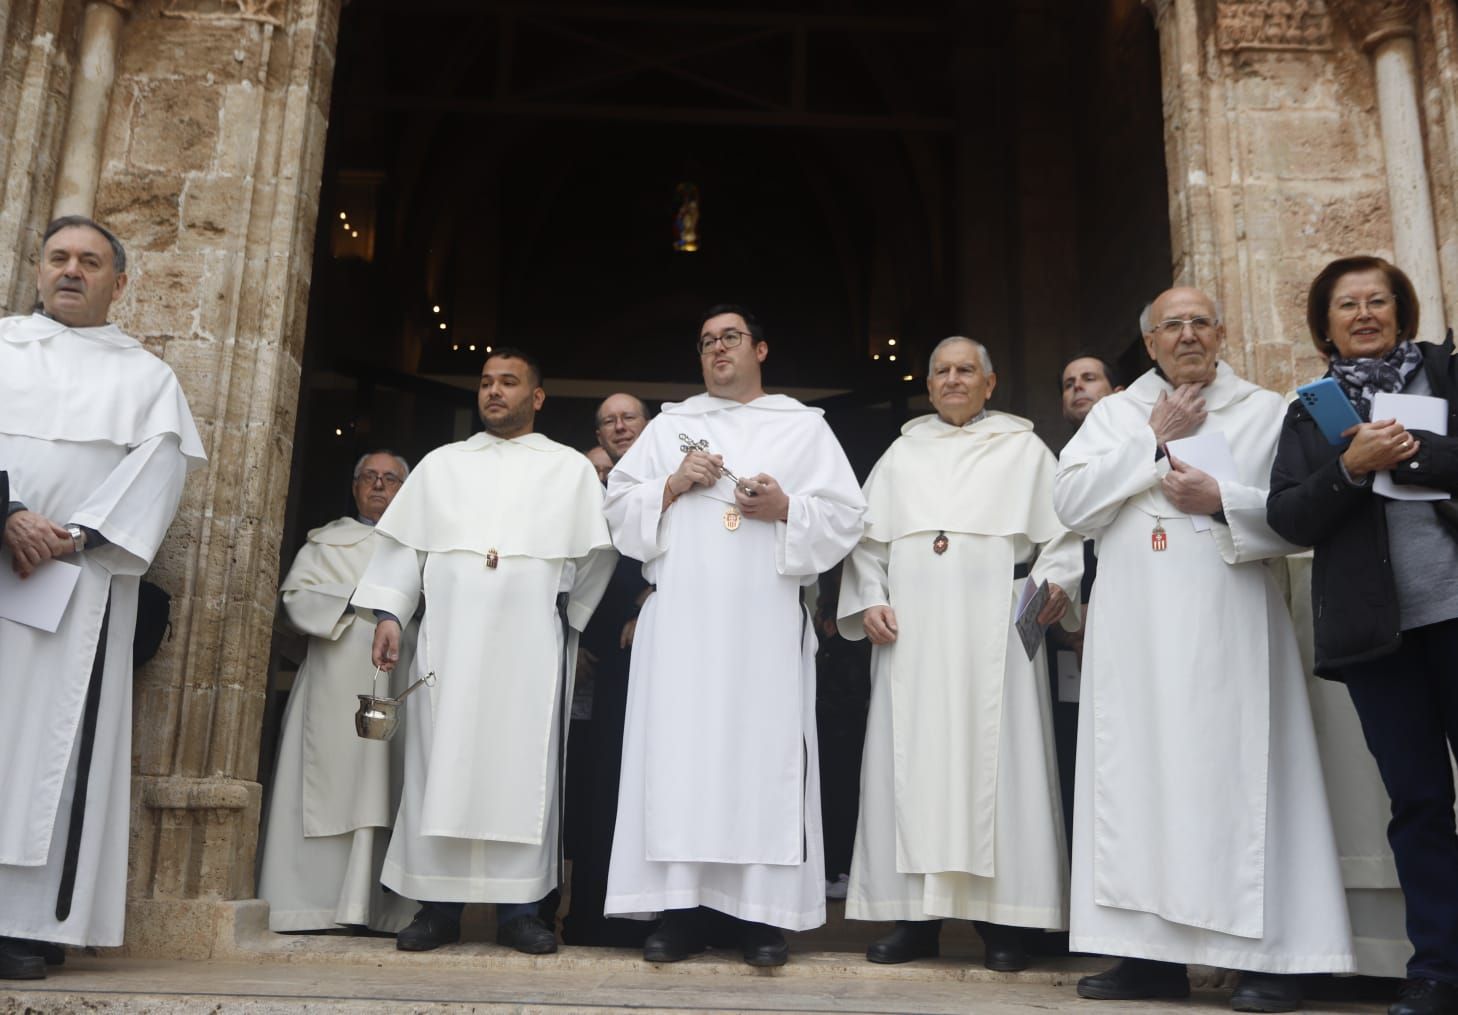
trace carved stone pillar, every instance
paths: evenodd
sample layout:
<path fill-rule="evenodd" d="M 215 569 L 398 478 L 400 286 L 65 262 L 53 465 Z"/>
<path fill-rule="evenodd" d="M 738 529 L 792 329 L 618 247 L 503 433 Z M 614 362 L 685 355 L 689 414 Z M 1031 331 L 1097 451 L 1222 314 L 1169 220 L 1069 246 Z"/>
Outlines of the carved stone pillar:
<path fill-rule="evenodd" d="M 71 214 L 92 215 L 99 177 L 104 132 L 115 74 L 123 23 L 132 6 L 132 0 L 90 0 L 85 9 L 79 52 L 74 74 L 52 213 L 57 217 Z"/>
<path fill-rule="evenodd" d="M 117 322 L 173 367 L 186 392 L 210 459 L 206 470 L 189 477 L 178 514 L 150 575 L 172 594 L 172 636 L 136 676 L 133 718 L 134 761 L 126 946 L 133 954 L 203 957 L 225 954 L 241 930 L 262 930 L 266 905 L 252 899 L 261 792 L 256 778 L 277 578 L 340 0 L 138 0 L 122 34 L 95 202 L 97 216 L 130 245 L 132 282 L 115 311 Z"/>
<path fill-rule="evenodd" d="M 1395 261 L 1414 281 L 1421 307 L 1420 338 L 1440 342 L 1446 329 L 1436 228 L 1422 132 L 1415 31 L 1417 4 L 1411 0 L 1343 0 L 1333 8 L 1343 17 L 1373 62 L 1392 222 Z"/>

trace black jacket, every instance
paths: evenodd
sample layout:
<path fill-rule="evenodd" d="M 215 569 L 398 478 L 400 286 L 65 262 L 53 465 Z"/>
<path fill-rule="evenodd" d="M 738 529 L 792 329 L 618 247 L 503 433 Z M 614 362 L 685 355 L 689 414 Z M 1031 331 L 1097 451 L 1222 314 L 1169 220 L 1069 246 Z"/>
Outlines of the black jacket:
<path fill-rule="evenodd" d="M 1331 446 L 1298 399 L 1288 407 L 1273 467 L 1267 509 L 1268 523 L 1283 539 L 1315 549 L 1311 594 L 1315 631 L 1316 674 L 1332 679 L 1342 679 L 1341 668 L 1391 654 L 1401 645 L 1399 609 L 1389 555 L 1384 499 L 1372 493 L 1371 485 L 1353 486 L 1340 472 L 1339 457 L 1346 446 Z M 1394 470 L 1394 481 L 1436 487 L 1458 493 L 1458 360 L 1453 357 L 1453 336 L 1451 330 L 1442 346 L 1418 342 L 1432 393 L 1449 400 L 1449 437 L 1413 430 L 1422 445 L 1413 461 L 1418 465 Z"/>

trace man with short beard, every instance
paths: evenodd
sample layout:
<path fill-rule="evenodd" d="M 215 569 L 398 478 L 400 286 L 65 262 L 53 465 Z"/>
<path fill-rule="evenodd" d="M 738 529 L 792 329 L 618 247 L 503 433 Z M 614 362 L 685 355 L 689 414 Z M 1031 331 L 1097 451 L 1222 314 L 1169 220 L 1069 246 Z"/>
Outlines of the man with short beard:
<path fill-rule="evenodd" d="M 1214 300 L 1198 290 L 1178 287 L 1160 294 L 1140 317 L 1152 368 L 1122 392 L 1100 400 L 1060 456 L 1053 503 L 1063 523 L 1099 544 L 1098 593 L 1085 640 L 1075 797 L 1069 948 L 1122 957 L 1111 970 L 1079 980 L 1080 997 L 1121 1001 L 1189 995 L 1186 962 L 1241 970 L 1231 1004 L 1237 1011 L 1284 1012 L 1301 1004 L 1300 972 L 1351 972 L 1353 960 L 1345 901 L 1301 661 L 1289 615 L 1264 562 L 1294 552 L 1266 523 L 1267 491 L 1286 402 L 1241 378 L 1220 357 L 1225 332 Z M 1230 463 L 1221 479 L 1183 459 L 1175 441 L 1195 435 L 1227 445 Z"/>
<path fill-rule="evenodd" d="M 431 683 L 402 704 L 406 755 L 401 803 L 381 879 L 390 890 L 423 903 L 414 920 L 396 939 L 399 950 L 423 952 L 459 940 L 461 911 L 467 901 L 497 904 L 497 942 L 527 953 L 555 952 L 556 936 L 537 914 L 538 903 L 561 882 L 561 798 L 568 703 L 571 699 L 577 642 L 611 575 L 615 558 L 602 513 L 602 488 L 583 454 L 534 432 L 535 414 L 546 400 L 538 364 L 525 352 L 499 346 L 483 365 L 477 404 L 486 432 L 433 451 L 420 462 L 376 526 L 378 546 L 351 602 L 378 617 L 372 652 L 374 664 L 389 671 L 400 661 L 400 619 L 414 616 L 424 588 L 429 590 L 410 678 Z"/>

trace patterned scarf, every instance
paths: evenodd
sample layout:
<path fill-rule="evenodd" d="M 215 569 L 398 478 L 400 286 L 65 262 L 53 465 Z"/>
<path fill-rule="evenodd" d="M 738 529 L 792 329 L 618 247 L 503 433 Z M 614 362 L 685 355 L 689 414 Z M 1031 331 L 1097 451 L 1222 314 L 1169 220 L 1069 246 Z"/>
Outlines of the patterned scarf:
<path fill-rule="evenodd" d="M 1377 391 L 1393 393 L 1401 391 L 1422 362 L 1421 353 L 1411 339 L 1399 343 L 1381 358 L 1346 358 L 1335 355 L 1330 361 L 1331 374 L 1338 382 L 1363 421 L 1371 421 L 1371 400 Z"/>

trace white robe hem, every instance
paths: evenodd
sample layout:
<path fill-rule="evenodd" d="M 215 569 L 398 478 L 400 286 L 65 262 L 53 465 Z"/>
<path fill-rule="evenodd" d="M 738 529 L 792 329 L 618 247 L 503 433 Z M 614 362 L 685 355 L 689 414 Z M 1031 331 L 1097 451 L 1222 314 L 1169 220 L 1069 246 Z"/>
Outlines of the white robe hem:
<path fill-rule="evenodd" d="M 404 871 L 387 857 L 382 870 L 381 883 L 398 894 L 416 900 L 445 901 L 473 903 L 531 903 L 539 901 L 557 886 L 556 879 L 550 876 L 524 879 L 495 878 L 484 876 L 453 877 L 422 874 Z"/>
<path fill-rule="evenodd" d="M 604 906 L 604 916 L 637 919 L 651 919 L 667 910 L 691 909 L 704 906 L 740 919 L 769 925 L 791 931 L 811 930 L 824 925 L 826 918 L 824 903 L 810 911 L 750 904 L 735 896 L 700 887 L 669 892 L 657 892 L 635 896 L 608 896 Z"/>
<path fill-rule="evenodd" d="M 1282 974 L 1325 973 L 1355 973 L 1355 961 L 1352 954 L 1306 955 L 1273 955 L 1256 950 L 1240 950 L 1202 946 L 1191 948 L 1146 940 L 1089 937 L 1071 934 L 1069 944 L 1070 952 L 1085 952 L 1113 956 L 1139 958 L 1187 964 L 1195 964 L 1242 971 Z"/>

